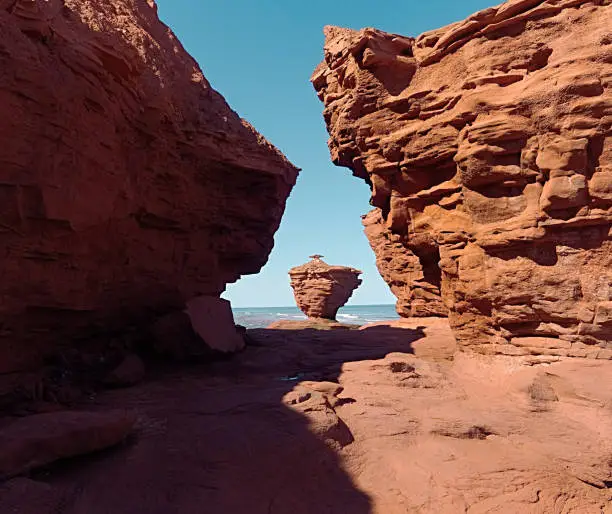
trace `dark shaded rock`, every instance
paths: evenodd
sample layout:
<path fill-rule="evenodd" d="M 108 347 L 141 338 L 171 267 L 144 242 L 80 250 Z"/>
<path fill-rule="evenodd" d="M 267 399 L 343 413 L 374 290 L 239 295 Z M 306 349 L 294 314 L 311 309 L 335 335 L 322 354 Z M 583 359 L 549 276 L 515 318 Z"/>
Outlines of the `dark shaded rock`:
<path fill-rule="evenodd" d="M 166 315 L 157 320 L 152 326 L 150 330 L 151 336 L 151 343 L 150 347 L 154 354 L 169 359 L 179 361 L 183 361 L 193 357 L 204 357 L 211 356 L 212 352 L 211 350 L 194 331 L 191 322 L 189 315 L 183 311 L 177 311 Z"/>
<path fill-rule="evenodd" d="M 219 296 L 227 284 L 246 274 L 257 273 L 266 261 L 298 170 L 286 158 L 234 112 L 206 80 L 196 62 L 187 53 L 170 29 L 158 19 L 154 1 L 120 2 L 113 0 L 0 0 L 0 140 L 0 235 L 2 279 L 0 283 L 0 373 L 40 367 L 43 356 L 58 351 L 59 345 L 76 347 L 93 334 L 149 323 L 152 318 L 184 307 L 186 300 L 201 295 Z"/>
<path fill-rule="evenodd" d="M 125 387 L 134 385 L 142 381 L 145 375 L 145 366 L 141 358 L 135 354 L 128 354 L 115 369 L 108 374 L 104 381 L 106 385 L 114 387 Z"/>
<path fill-rule="evenodd" d="M 121 410 L 112 410 L 103 412 L 66 411 L 33 415 L 19 419 L 0 431 L 0 478 L 8 478 L 54 462 L 58 460 L 83 455 L 111 447 L 125 440 L 132 431 L 136 422 L 136 416 L 132 413 Z"/>
<path fill-rule="evenodd" d="M 0 485 L 0 500 L 1 512 L 4 514 L 56 514 L 60 511 L 62 499 L 62 491 L 54 488 L 51 485 L 26 478 L 19 477 L 8 481 Z"/>

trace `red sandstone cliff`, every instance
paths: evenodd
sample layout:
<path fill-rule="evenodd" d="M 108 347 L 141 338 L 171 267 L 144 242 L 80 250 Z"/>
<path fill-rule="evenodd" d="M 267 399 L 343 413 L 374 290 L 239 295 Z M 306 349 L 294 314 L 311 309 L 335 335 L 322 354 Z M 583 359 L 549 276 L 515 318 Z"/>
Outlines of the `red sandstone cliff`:
<path fill-rule="evenodd" d="M 374 211 L 365 218 L 366 233 L 377 256 L 378 267 L 398 298 L 398 311 L 402 316 L 448 315 L 461 346 L 488 353 L 526 354 L 531 353 L 612 358 L 612 139 L 612 55 L 611 8 L 609 0 L 513 0 L 475 14 L 463 21 L 412 39 L 371 29 L 356 31 L 327 26 L 325 58 L 311 79 L 325 107 L 324 116 L 331 137 L 329 145 L 334 164 L 348 167 L 371 185 Z"/>
<path fill-rule="evenodd" d="M 200 294 L 216 296 L 243 274 L 256 273 L 266 261 L 288 196 L 297 176 L 297 169 L 227 105 L 223 98 L 211 88 L 193 59 L 187 54 L 169 28 L 159 21 L 153 0 L 5 0 L 0 2 L 0 167 L 0 238 L 2 246 L 0 296 L 0 373 L 21 368 L 36 361 L 49 347 L 66 343 L 90 330 L 112 330 L 184 305 L 185 300 Z"/>

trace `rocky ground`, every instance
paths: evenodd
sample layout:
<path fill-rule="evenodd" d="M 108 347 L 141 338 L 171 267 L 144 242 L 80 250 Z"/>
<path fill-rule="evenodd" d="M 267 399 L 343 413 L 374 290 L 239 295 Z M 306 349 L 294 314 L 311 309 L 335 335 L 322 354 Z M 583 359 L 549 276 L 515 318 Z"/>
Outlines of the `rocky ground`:
<path fill-rule="evenodd" d="M 249 330 L 250 346 L 232 360 L 172 370 L 148 370 L 147 380 L 134 387 L 100 393 L 77 405 L 78 414 L 50 413 L 0 422 L 0 451 L 12 456 L 16 479 L 4 459 L 2 473 L 9 478 L 0 487 L 1 513 L 22 514 L 247 513 L 251 514 L 378 513 L 611 513 L 612 507 L 612 362 L 583 359 L 472 356 L 455 352 L 455 342 L 445 320 L 434 318 L 411 320 L 353 330 Z M 110 450 L 49 464 L 53 456 L 74 455 L 76 450 L 89 451 L 122 440 Z M 59 415 L 70 421 L 63 436 L 52 419 Z M 77 417 L 90 427 L 89 435 L 74 430 Z M 45 450 L 47 464 L 30 460 L 33 454 Z M 135 426 L 126 440 L 125 428 L 135 421 Z"/>

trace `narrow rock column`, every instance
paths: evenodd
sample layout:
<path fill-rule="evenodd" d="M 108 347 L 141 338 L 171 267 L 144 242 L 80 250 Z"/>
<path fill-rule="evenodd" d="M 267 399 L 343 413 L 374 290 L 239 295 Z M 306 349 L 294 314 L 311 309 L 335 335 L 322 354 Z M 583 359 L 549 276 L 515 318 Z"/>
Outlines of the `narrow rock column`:
<path fill-rule="evenodd" d="M 322 260 L 322 255 L 315 254 L 309 257 L 313 260 L 305 264 L 292 268 L 289 272 L 296 302 L 301 311 L 305 313 L 309 318 L 321 318 L 335 320 L 337 312 L 340 307 L 344 306 L 351 296 L 353 292 L 362 282 L 359 276 L 362 272 L 354 268 L 342 266 L 333 266 L 326 263 Z"/>

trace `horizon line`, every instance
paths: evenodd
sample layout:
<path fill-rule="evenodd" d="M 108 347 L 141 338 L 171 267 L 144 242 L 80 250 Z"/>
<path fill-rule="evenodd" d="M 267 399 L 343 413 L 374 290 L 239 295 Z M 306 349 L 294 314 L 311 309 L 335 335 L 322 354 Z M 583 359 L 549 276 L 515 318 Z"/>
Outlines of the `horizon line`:
<path fill-rule="evenodd" d="M 293 307 L 299 310 L 299 307 L 296 305 L 284 305 L 280 306 L 276 305 L 268 306 L 256 306 L 234 307 L 232 304 L 232 309 L 237 309 L 260 308 L 266 308 L 270 309 L 275 308 L 286 308 Z M 395 307 L 394 303 L 387 304 L 385 303 L 382 304 L 378 303 L 372 304 L 349 304 L 344 306 L 339 309 L 346 307 L 361 307 L 382 306 L 391 306 Z"/>

